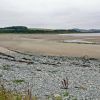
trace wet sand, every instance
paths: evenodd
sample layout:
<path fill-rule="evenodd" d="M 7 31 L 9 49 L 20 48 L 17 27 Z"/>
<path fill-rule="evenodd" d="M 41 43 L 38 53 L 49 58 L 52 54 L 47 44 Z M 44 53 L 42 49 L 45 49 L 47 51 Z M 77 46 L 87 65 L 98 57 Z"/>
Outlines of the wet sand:
<path fill-rule="evenodd" d="M 2 51 L 1 47 L 2 48 L 4 48 L 3 51 L 4 53 L 5 49 L 15 50 L 23 52 L 33 53 L 35 54 L 50 55 L 67 56 L 74 56 L 78 57 L 82 56 L 87 55 L 90 57 L 100 58 L 100 45 L 92 44 L 85 44 L 69 43 L 64 43 L 64 40 L 70 40 L 81 39 L 85 41 L 94 42 L 99 43 L 100 41 L 100 36 L 79 36 L 81 37 L 73 36 L 58 35 L 54 34 L 56 35 L 49 35 L 51 34 L 45 35 L 40 34 L 36 35 L 24 35 L 26 34 L 21 35 L 13 34 L 14 35 L 10 34 L 6 34 L 4 35 L 0 35 L 0 51 Z"/>

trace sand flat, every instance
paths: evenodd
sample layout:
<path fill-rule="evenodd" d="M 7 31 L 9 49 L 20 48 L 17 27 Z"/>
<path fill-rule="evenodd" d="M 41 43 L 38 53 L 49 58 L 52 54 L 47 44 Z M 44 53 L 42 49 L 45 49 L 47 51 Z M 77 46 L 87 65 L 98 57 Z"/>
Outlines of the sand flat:
<path fill-rule="evenodd" d="M 83 44 L 67 43 L 63 43 L 62 41 L 66 39 L 66 40 L 71 39 L 76 39 L 80 37 L 68 37 L 56 35 L 27 35 L 23 34 L 25 35 L 10 34 L 6 34 L 4 35 L 0 35 L 0 51 L 6 51 L 1 49 L 2 48 L 8 49 L 7 48 L 12 50 L 16 50 L 24 52 L 29 52 L 37 54 L 55 55 L 72 56 L 81 56 L 88 55 L 89 57 L 93 57 L 100 58 L 100 45 L 87 44 Z M 87 38 L 92 41 L 92 39 L 93 38 L 97 39 L 96 38 L 95 36 L 93 37 L 92 35 L 92 38 L 90 37 L 85 37 L 84 40 Z M 100 37 L 97 38 L 99 42 L 99 39 Z M 83 39 L 81 36 L 80 39 L 82 38 Z"/>

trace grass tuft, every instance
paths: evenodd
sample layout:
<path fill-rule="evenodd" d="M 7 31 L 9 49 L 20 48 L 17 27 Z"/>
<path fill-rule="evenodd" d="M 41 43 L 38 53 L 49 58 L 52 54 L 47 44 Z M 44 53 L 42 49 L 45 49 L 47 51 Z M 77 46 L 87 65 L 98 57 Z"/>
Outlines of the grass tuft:
<path fill-rule="evenodd" d="M 25 80 L 13 80 L 13 83 L 20 84 L 23 82 L 25 82 Z"/>

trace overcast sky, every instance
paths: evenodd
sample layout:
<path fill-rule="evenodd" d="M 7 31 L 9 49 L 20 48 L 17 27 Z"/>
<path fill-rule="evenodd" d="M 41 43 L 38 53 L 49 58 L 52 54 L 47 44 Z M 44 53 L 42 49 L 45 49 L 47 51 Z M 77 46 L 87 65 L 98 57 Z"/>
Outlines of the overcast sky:
<path fill-rule="evenodd" d="M 100 28 L 100 0 L 0 0 L 0 27 L 18 25 L 22 25 L 30 27 L 41 28 L 77 28 Z"/>

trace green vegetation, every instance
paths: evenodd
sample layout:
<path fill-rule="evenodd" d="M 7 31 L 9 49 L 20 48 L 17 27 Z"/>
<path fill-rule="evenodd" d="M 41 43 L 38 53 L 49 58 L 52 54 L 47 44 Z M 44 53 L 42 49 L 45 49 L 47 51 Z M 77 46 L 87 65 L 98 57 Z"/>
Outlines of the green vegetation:
<path fill-rule="evenodd" d="M 13 80 L 13 83 L 20 84 L 23 82 L 25 82 L 25 80 Z"/>
<path fill-rule="evenodd" d="M 63 93 L 64 98 L 65 97 L 69 95 L 69 93 L 67 91 Z"/>
<path fill-rule="evenodd" d="M 20 94 L 16 94 L 6 90 L 3 85 L 1 85 L 0 90 L 0 100 L 37 100 L 37 97 L 36 96 L 32 96 L 30 95 L 32 94 L 28 93 L 24 95 Z"/>
<path fill-rule="evenodd" d="M 49 33 L 52 34 L 50 33 L 54 34 L 61 33 L 59 34 L 63 33 L 61 34 L 66 33 L 88 33 L 86 32 L 91 33 L 99 33 L 100 31 L 100 30 L 94 29 L 87 30 L 81 29 L 66 29 L 68 30 L 62 29 L 46 29 L 32 28 L 28 28 L 25 26 L 11 26 L 13 27 L 8 27 L 0 28 L 0 33 L 3 33 L 1 34 L 6 33 L 22 33 L 20 34 L 24 33 L 28 34 L 32 34 L 35 33 L 33 34 L 38 33 L 44 33 L 45 34 Z"/>
<path fill-rule="evenodd" d="M 10 92 L 6 92 L 5 90 L 1 90 L 0 93 L 0 100 L 37 100 L 37 97 L 33 96 L 32 95 L 32 99 L 30 99 L 29 95 L 26 95 L 24 96 L 20 94 L 17 94 L 17 95 Z"/>
<path fill-rule="evenodd" d="M 8 65 L 3 65 L 3 69 L 6 70 L 10 70 L 10 65 L 6 64 Z"/>

